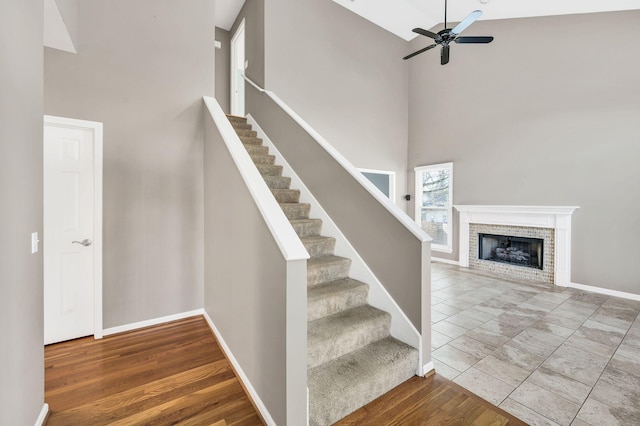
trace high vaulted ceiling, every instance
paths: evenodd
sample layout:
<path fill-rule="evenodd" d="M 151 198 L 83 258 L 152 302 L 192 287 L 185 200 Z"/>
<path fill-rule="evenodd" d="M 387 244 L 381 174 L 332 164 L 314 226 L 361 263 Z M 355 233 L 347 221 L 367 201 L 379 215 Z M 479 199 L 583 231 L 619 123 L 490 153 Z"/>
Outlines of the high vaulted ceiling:
<path fill-rule="evenodd" d="M 483 10 L 483 15 L 480 19 L 486 20 L 587 13 L 640 9 L 640 0 L 543 0 L 529 1 L 505 0 L 448 0 L 447 21 L 456 22 L 461 20 L 474 10 Z M 379 26 L 408 41 L 417 35 L 410 30 L 416 27 L 428 29 L 444 22 L 444 0 L 332 0 L 335 2 Z"/>

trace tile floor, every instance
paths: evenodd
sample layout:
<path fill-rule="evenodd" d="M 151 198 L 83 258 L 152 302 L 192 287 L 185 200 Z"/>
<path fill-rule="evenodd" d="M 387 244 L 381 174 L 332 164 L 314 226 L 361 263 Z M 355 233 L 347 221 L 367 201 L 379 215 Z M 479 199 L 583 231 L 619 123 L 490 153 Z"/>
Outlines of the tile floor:
<path fill-rule="evenodd" d="M 567 288 L 502 279 L 448 265 L 432 263 L 432 355 L 436 370 L 441 374 L 532 425 L 640 425 L 640 302 Z"/>

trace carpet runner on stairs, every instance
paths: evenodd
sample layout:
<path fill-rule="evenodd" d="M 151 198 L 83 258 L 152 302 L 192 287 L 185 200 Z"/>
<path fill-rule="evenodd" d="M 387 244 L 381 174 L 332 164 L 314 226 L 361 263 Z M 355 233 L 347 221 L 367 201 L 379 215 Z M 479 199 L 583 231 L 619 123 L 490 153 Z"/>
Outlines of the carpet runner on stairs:
<path fill-rule="evenodd" d="M 352 260 L 334 255 L 335 238 L 321 235 L 322 220 L 309 218 L 310 205 L 299 202 L 300 190 L 290 188 L 291 178 L 282 176 L 282 166 L 274 164 L 275 158 L 243 117 L 227 116 L 270 189 L 312 258 L 307 261 L 308 378 L 309 398 L 309 425 L 314 426 L 330 425 L 409 379 L 415 374 L 418 361 L 418 351 L 390 336 L 391 315 L 368 304 L 368 285 L 348 277 Z"/>

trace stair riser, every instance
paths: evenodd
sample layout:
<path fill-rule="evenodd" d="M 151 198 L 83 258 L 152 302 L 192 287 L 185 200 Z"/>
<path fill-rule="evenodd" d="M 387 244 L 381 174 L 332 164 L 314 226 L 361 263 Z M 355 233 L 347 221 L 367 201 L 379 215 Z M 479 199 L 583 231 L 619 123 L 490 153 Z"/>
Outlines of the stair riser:
<path fill-rule="evenodd" d="M 334 239 L 322 239 L 324 240 L 309 242 L 303 241 L 304 246 L 311 257 L 330 255 L 334 253 L 336 240 Z"/>
<path fill-rule="evenodd" d="M 347 278 L 348 276 L 351 263 L 350 259 L 345 259 L 342 261 L 328 264 L 314 265 L 308 265 L 307 272 L 307 285 L 310 286 L 326 283 L 337 280 Z"/>
<path fill-rule="evenodd" d="M 301 203 L 283 204 L 281 203 L 280 205 L 288 219 L 302 219 L 309 218 L 310 205 L 305 203 Z"/>
<path fill-rule="evenodd" d="M 268 154 L 269 150 L 269 148 L 265 146 L 261 145 L 256 145 L 244 144 L 245 148 L 250 155 L 264 155 Z"/>
<path fill-rule="evenodd" d="M 235 130 L 250 130 L 252 129 L 252 125 L 245 122 L 231 122 L 232 125 Z"/>
<path fill-rule="evenodd" d="M 330 342 L 322 341 L 315 342 L 310 340 L 308 344 L 307 356 L 308 360 L 308 368 L 312 368 L 337 358 L 350 352 L 354 351 L 383 338 L 389 336 L 391 319 L 390 315 L 387 313 L 383 316 L 377 317 L 366 323 L 361 324 L 357 329 L 347 328 L 340 334 L 335 336 Z"/>
<path fill-rule="evenodd" d="M 272 165 L 257 165 L 257 167 L 259 171 L 262 176 L 281 176 L 282 172 L 282 166 Z"/>
<path fill-rule="evenodd" d="M 232 125 L 241 124 L 247 124 L 247 120 L 245 117 L 227 116 Z"/>
<path fill-rule="evenodd" d="M 262 139 L 258 138 L 250 137 L 246 137 L 240 136 L 241 141 L 245 144 L 252 145 L 262 145 L 263 142 Z"/>
<path fill-rule="evenodd" d="M 321 318 L 366 304 L 368 295 L 368 286 L 361 286 L 349 290 L 341 292 L 330 297 L 314 300 L 309 300 L 307 306 L 307 320 L 312 321 Z"/>
<path fill-rule="evenodd" d="M 263 177 L 269 188 L 274 189 L 289 189 L 291 182 L 291 178 L 287 177 L 279 176 L 263 176 Z"/>
<path fill-rule="evenodd" d="M 257 132 L 252 130 L 247 129 L 243 129 L 239 128 L 236 127 L 235 129 L 237 134 L 240 136 L 245 137 L 250 137 L 254 138 L 257 137 Z"/>
<path fill-rule="evenodd" d="M 299 237 L 316 236 L 320 234 L 322 227 L 322 220 L 308 220 L 310 221 L 299 222 L 295 222 L 291 223 L 295 231 Z"/>
<path fill-rule="evenodd" d="M 279 203 L 298 203 L 300 198 L 300 190 L 282 189 L 271 189 L 274 196 Z"/>
<path fill-rule="evenodd" d="M 271 155 L 257 154 L 251 154 L 251 157 L 254 163 L 257 164 L 273 165 L 275 162 L 275 156 Z"/>

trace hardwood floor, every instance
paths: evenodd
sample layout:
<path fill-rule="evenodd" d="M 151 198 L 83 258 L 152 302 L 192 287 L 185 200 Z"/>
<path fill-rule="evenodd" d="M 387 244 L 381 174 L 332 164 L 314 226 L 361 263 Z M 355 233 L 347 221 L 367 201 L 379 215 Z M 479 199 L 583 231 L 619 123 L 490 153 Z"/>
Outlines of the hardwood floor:
<path fill-rule="evenodd" d="M 163 425 L 167 424 L 200 425 L 259 425 L 263 424 L 222 352 L 203 317 L 194 317 L 149 328 L 107 337 L 97 341 L 91 337 L 50 345 L 45 348 L 45 399 L 52 412 L 46 425 Z"/>
<path fill-rule="evenodd" d="M 91 337 L 50 345 L 45 348 L 45 401 L 49 404 L 51 412 L 47 422 L 47 426 L 104 425 L 110 424 L 127 425 L 259 425 L 263 424 L 203 318 L 195 317 L 95 340 Z M 436 374 L 428 378 L 415 377 L 342 420 L 340 425 L 525 425 L 512 416 Z"/>
<path fill-rule="evenodd" d="M 362 425 L 454 425 L 495 426 L 502 425 L 517 426 L 526 424 L 508 413 L 469 392 L 458 385 L 439 375 L 435 374 L 425 378 L 416 376 L 338 422 L 335 426 Z"/>

